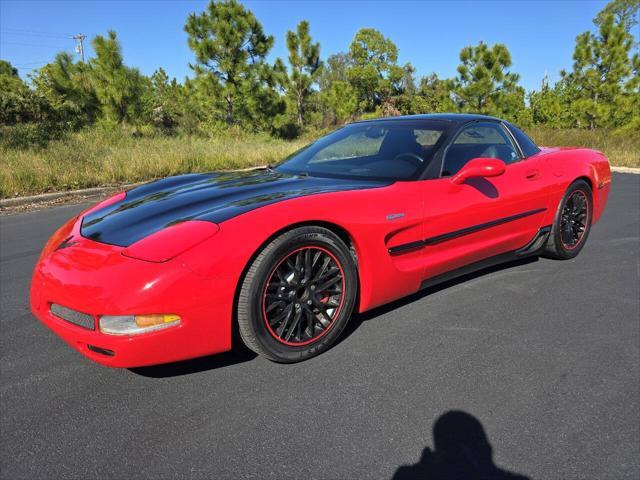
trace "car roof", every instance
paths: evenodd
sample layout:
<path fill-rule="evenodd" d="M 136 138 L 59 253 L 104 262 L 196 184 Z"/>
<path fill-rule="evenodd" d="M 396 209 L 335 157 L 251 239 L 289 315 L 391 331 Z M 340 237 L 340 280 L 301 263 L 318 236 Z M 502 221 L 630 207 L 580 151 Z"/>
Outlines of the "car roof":
<path fill-rule="evenodd" d="M 500 119 L 495 117 L 477 114 L 461 113 L 436 113 L 434 114 L 425 114 L 407 115 L 388 117 L 384 117 L 357 121 L 352 123 L 362 123 L 380 121 L 426 120 L 432 120 L 449 122 L 454 123 L 462 123 L 476 120 L 480 120 L 503 121 Z"/>

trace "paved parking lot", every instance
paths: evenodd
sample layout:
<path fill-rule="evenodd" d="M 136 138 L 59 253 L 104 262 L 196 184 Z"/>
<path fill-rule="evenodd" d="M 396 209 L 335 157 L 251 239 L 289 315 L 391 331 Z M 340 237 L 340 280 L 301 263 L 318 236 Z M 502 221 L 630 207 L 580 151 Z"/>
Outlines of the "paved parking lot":
<path fill-rule="evenodd" d="M 563 262 L 542 259 L 494 269 L 439 287 L 356 318 L 337 347 L 311 361 L 293 365 L 279 365 L 240 351 L 172 365 L 136 370 L 114 370 L 95 365 L 70 349 L 32 317 L 27 307 L 30 276 L 41 247 L 57 226 L 84 206 L 68 206 L 0 218 L 1 429 L 0 474 L 3 479 L 34 478 L 153 478 L 342 479 L 439 478 L 471 461 L 496 478 L 577 479 L 636 479 L 640 477 L 640 285 L 640 175 L 614 174 L 611 198 L 603 219 L 593 230 L 584 251 L 574 260 Z"/>

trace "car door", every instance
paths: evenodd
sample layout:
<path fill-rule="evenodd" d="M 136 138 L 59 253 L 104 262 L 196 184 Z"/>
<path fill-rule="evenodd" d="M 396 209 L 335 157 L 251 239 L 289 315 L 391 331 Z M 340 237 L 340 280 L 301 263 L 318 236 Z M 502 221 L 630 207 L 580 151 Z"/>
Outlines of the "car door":
<path fill-rule="evenodd" d="M 510 134 L 499 121 L 481 121 L 464 125 L 453 138 L 443 154 L 440 178 L 421 181 L 424 185 L 424 230 L 425 236 L 423 255 L 425 279 L 504 253 L 514 251 L 527 245 L 536 235 L 541 227 L 547 206 L 545 191 L 542 187 L 544 173 L 536 157 L 525 158 Z M 458 185 L 451 183 L 451 178 L 473 158 L 490 157 L 502 159 L 506 165 L 506 171 L 500 176 L 471 178 Z"/>

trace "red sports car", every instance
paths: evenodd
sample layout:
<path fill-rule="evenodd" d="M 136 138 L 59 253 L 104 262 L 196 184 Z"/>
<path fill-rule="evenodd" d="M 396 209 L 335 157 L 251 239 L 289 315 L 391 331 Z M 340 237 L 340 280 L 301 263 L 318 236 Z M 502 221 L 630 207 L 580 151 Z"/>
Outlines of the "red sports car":
<path fill-rule="evenodd" d="M 68 221 L 48 240 L 35 269 L 31 290 L 32 312 L 71 346 L 98 363 L 116 367 L 134 367 L 175 361 L 230 350 L 234 328 L 247 347 L 276 362 L 295 362 L 315 356 L 333 345 L 354 312 L 366 311 L 452 277 L 499 262 L 540 254 L 558 259 L 573 259 L 583 248 L 591 227 L 604 211 L 611 180 L 609 164 L 603 153 L 582 148 L 539 148 L 519 128 L 499 119 L 476 115 L 435 114 L 390 118 L 352 123 L 312 143 L 276 166 L 249 171 L 182 175 L 155 181 L 113 196 Z"/>

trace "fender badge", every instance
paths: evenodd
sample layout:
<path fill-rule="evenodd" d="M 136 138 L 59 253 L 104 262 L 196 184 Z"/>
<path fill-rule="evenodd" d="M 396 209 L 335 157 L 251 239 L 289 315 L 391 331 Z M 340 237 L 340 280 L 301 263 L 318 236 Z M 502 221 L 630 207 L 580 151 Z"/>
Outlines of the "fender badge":
<path fill-rule="evenodd" d="M 393 214 L 388 214 L 386 217 L 386 219 L 390 221 L 398 219 L 405 217 L 405 213 L 391 213 Z"/>

